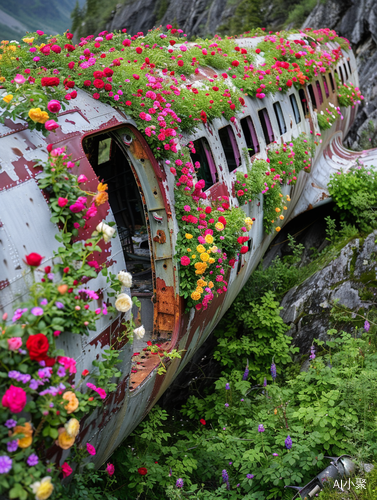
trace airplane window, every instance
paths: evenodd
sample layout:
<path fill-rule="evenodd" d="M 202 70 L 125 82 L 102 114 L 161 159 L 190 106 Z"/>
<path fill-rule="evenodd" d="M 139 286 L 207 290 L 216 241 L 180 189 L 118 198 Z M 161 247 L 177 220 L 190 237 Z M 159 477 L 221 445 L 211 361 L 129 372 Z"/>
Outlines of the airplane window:
<path fill-rule="evenodd" d="M 269 144 L 274 141 L 274 135 L 267 109 L 265 108 L 264 108 L 260 110 L 259 109 L 258 114 L 263 131 L 266 144 Z"/>
<path fill-rule="evenodd" d="M 296 124 L 298 124 L 301 120 L 301 118 L 295 95 L 293 94 L 292 94 L 288 97 L 290 97 L 291 105 L 294 113 Z"/>
<path fill-rule="evenodd" d="M 283 135 L 285 132 L 286 134 L 286 124 L 283 115 L 280 103 L 279 102 L 275 102 L 273 105 L 276 117 L 279 127 L 280 135 Z"/>
<path fill-rule="evenodd" d="M 108 161 L 109 161 L 110 157 L 111 144 L 112 138 L 108 138 L 103 140 L 99 141 L 98 146 L 98 165 L 100 165 Z"/>
<path fill-rule="evenodd" d="M 321 88 L 320 83 L 317 79 L 316 84 L 316 86 L 319 99 L 319 103 L 320 107 L 323 102 L 323 97 Z"/>
<path fill-rule="evenodd" d="M 250 157 L 256 154 L 260 151 L 260 148 L 257 136 L 255 130 L 253 122 L 249 116 L 248 116 L 240 120 L 240 123 L 243 131 L 247 146 Z"/>
<path fill-rule="evenodd" d="M 329 90 L 326 77 L 325 75 L 322 76 L 323 79 L 323 83 L 325 91 L 326 96 L 328 99 L 329 95 Z"/>
<path fill-rule="evenodd" d="M 312 85 L 310 84 L 309 83 L 308 88 L 309 94 L 312 102 L 313 108 L 317 108 L 317 104 L 315 96 Z"/>
<path fill-rule="evenodd" d="M 204 179 L 205 183 L 205 190 L 210 187 L 218 181 L 218 176 L 216 167 L 211 150 L 210 146 L 206 138 L 203 137 L 194 141 L 193 141 L 195 153 L 191 153 L 191 158 L 193 163 L 198 162 L 200 163 L 200 168 L 196 172 L 198 180 Z"/>
<path fill-rule="evenodd" d="M 299 89 L 299 95 L 303 111 L 305 116 L 309 113 L 308 104 L 307 106 L 307 101 L 305 93 L 303 89 Z"/>
<path fill-rule="evenodd" d="M 237 168 L 241 163 L 241 158 L 235 136 L 232 127 L 229 125 L 218 131 L 221 143 L 223 147 L 225 155 L 229 170 L 230 173 Z"/>
<path fill-rule="evenodd" d="M 335 92 L 335 88 L 334 79 L 331 72 L 329 72 L 329 77 L 331 85 L 332 91 L 333 92 Z"/>

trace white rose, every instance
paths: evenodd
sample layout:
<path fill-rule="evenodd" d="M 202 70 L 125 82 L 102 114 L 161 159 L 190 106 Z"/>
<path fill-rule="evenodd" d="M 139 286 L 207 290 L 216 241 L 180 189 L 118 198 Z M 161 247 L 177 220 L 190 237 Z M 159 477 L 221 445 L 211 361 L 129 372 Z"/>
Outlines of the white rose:
<path fill-rule="evenodd" d="M 117 278 L 120 282 L 121 284 L 127 288 L 130 288 L 132 285 L 132 276 L 130 273 L 122 271 L 120 271 L 117 276 Z"/>
<path fill-rule="evenodd" d="M 134 329 L 134 333 L 135 337 L 139 340 L 143 338 L 145 333 L 145 329 L 142 325 L 141 327 Z"/>
<path fill-rule="evenodd" d="M 112 227 L 103 222 L 101 222 L 101 223 L 97 225 L 96 230 L 103 235 L 103 238 L 106 243 L 110 241 L 110 240 L 113 236 L 115 232 L 115 228 Z"/>
<path fill-rule="evenodd" d="M 132 300 L 130 296 L 124 293 L 121 293 L 117 298 L 116 302 L 115 303 L 115 307 L 118 311 L 122 312 L 126 312 L 130 310 L 132 306 Z"/>

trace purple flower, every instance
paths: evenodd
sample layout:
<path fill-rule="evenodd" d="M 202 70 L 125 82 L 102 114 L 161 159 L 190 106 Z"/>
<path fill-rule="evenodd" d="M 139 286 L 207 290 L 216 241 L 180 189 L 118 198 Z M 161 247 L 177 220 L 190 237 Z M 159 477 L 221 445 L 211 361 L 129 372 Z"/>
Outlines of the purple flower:
<path fill-rule="evenodd" d="M 30 466 L 34 466 L 38 464 L 39 462 L 38 456 L 34 453 L 30 455 L 27 460 L 27 464 Z"/>
<path fill-rule="evenodd" d="M 285 441 L 285 445 L 287 449 L 291 449 L 292 447 L 292 440 L 290 436 L 288 435 Z"/>
<path fill-rule="evenodd" d="M 40 303 L 41 306 L 47 305 L 48 304 L 48 300 L 45 298 L 43 298 Z"/>
<path fill-rule="evenodd" d="M 16 451 L 18 447 L 18 440 L 12 440 L 7 443 L 7 451 L 11 453 L 12 452 Z"/>
<path fill-rule="evenodd" d="M 230 385 L 231 384 L 227 383 L 225 385 L 225 390 L 230 390 Z"/>
<path fill-rule="evenodd" d="M 20 381 L 25 384 L 29 382 L 31 378 L 31 375 L 29 374 L 22 374 L 21 376 L 20 374 L 19 381 Z"/>
<path fill-rule="evenodd" d="M 33 390 L 37 390 L 37 389 L 39 385 L 38 381 L 34 380 L 36 379 L 31 379 L 29 386 L 30 389 Z"/>
<path fill-rule="evenodd" d="M 169 477 L 173 476 L 172 475 L 172 470 L 170 466 L 169 473 Z"/>
<path fill-rule="evenodd" d="M 59 367 L 57 371 L 57 375 L 60 377 L 64 377 L 66 375 L 66 371 L 64 367 L 60 366 L 62 367 Z"/>
<path fill-rule="evenodd" d="M 55 305 L 58 309 L 62 309 L 64 308 L 64 304 L 58 301 L 57 302 L 56 300 Z"/>
<path fill-rule="evenodd" d="M 260 433 L 265 431 L 263 424 L 259 424 L 258 427 L 258 432 L 260 432 Z"/>
<path fill-rule="evenodd" d="M 14 427 L 18 424 L 17 423 L 16 421 L 12 419 L 8 419 L 4 424 L 9 429 Z"/>
<path fill-rule="evenodd" d="M 16 380 L 19 381 L 19 376 L 20 378 L 21 374 L 20 372 L 15 370 L 12 370 L 8 372 L 8 377 Z"/>
<path fill-rule="evenodd" d="M 271 365 L 271 374 L 274 381 L 276 378 L 276 366 L 273 362 Z"/>
<path fill-rule="evenodd" d="M 263 387 L 266 387 L 267 385 L 267 380 L 265 376 L 263 383 Z"/>
<path fill-rule="evenodd" d="M 246 478 L 251 479 L 255 478 L 254 477 L 254 475 L 252 474 L 248 474 L 247 473 Z"/>
<path fill-rule="evenodd" d="M 12 466 L 12 459 L 6 455 L 2 456 L 0 456 L 0 474 L 4 474 L 9 472 L 11 470 Z"/>
<path fill-rule="evenodd" d="M 229 462 L 229 465 L 232 465 L 233 462 Z M 225 428 L 224 427 L 224 429 L 225 429 Z"/>
<path fill-rule="evenodd" d="M 31 314 L 34 314 L 32 315 L 39 317 L 37 316 L 42 316 L 43 314 L 43 309 L 40 307 L 35 307 L 31 309 Z"/>
<path fill-rule="evenodd" d="M 368 321 L 366 319 L 364 325 L 364 329 L 367 333 L 369 331 L 370 327 L 370 325 Z"/>
<path fill-rule="evenodd" d="M 247 380 L 249 373 L 249 366 L 247 361 L 247 364 L 245 368 L 244 374 L 243 375 L 242 380 Z"/>
<path fill-rule="evenodd" d="M 229 404 L 227 403 L 226 402 L 224 406 L 226 407 L 229 407 Z"/>
<path fill-rule="evenodd" d="M 28 309 L 26 308 L 22 309 L 17 309 L 14 313 L 12 320 L 12 322 L 15 322 L 21 318 L 24 313 L 28 311 Z"/>
<path fill-rule="evenodd" d="M 184 486 L 184 482 L 182 478 L 178 478 L 176 482 L 176 487 L 178 488 L 182 488 Z"/>
<path fill-rule="evenodd" d="M 45 367 L 47 368 L 39 369 L 38 371 L 38 375 L 41 379 L 50 378 L 52 373 L 52 369 L 49 367 Z"/>
<path fill-rule="evenodd" d="M 309 357 L 310 359 L 314 360 L 316 358 L 315 354 L 316 350 L 315 352 L 315 347 L 312 345 L 310 349 L 311 349 L 311 353 Z"/>
<path fill-rule="evenodd" d="M 278 456 L 280 456 L 276 453 L 271 454 L 276 457 Z"/>
<path fill-rule="evenodd" d="M 224 482 L 227 483 L 229 480 L 228 474 L 226 470 L 224 470 L 226 469 L 222 470 L 222 477 Z"/>
<path fill-rule="evenodd" d="M 52 273 L 48 273 L 47 276 L 49 280 L 53 281 L 54 277 L 54 274 Z"/>

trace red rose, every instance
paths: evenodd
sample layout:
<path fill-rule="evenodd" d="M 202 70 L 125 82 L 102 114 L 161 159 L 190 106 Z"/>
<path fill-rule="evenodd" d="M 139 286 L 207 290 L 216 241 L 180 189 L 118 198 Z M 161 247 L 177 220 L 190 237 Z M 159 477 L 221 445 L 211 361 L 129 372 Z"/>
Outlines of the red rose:
<path fill-rule="evenodd" d="M 203 425 L 206 425 L 206 421 L 204 419 L 200 419 L 200 423 Z"/>
<path fill-rule="evenodd" d="M 73 38 L 73 34 L 71 33 L 67 33 L 66 36 L 66 38 L 70 40 L 71 39 Z"/>
<path fill-rule="evenodd" d="M 184 65 L 184 61 L 183 60 L 179 60 L 177 64 L 178 64 L 178 66 L 182 67 Z"/>
<path fill-rule="evenodd" d="M 147 473 L 147 469 L 144 467 L 142 467 L 138 469 L 138 473 L 141 475 L 146 475 Z"/>
<path fill-rule="evenodd" d="M 205 124 L 207 121 L 207 115 L 205 111 L 203 109 L 200 114 L 201 121 Z"/>
<path fill-rule="evenodd" d="M 30 359 L 36 361 L 43 361 L 47 358 L 47 354 L 49 347 L 49 343 L 47 338 L 43 333 L 39 333 L 34 335 L 29 336 L 28 340 L 26 342 L 26 346 L 29 352 Z M 53 359 L 52 357 L 48 359 Z"/>
<path fill-rule="evenodd" d="M 25 260 L 28 265 L 34 267 L 36 267 L 40 265 L 42 261 L 43 257 L 40 255 L 36 253 L 30 253 L 30 254 L 25 256 Z"/>
<path fill-rule="evenodd" d="M 91 85 L 91 81 L 90 80 L 86 80 L 83 82 L 84 86 L 89 87 Z"/>
<path fill-rule="evenodd" d="M 84 369 L 81 375 L 83 376 L 81 377 L 85 377 L 90 373 L 89 370 L 85 369 L 85 371 Z"/>
<path fill-rule="evenodd" d="M 96 79 L 100 79 L 104 77 L 104 73 L 102 71 L 98 71 L 98 70 L 93 72 L 93 77 Z"/>
<path fill-rule="evenodd" d="M 227 223 L 227 222 L 224 216 L 220 216 L 218 219 L 219 223 L 220 221 L 225 227 Z"/>
<path fill-rule="evenodd" d="M 212 212 L 212 208 L 209 206 L 208 205 L 205 209 L 205 213 L 210 214 Z"/>
<path fill-rule="evenodd" d="M 57 45 L 52 45 L 51 50 L 57 54 L 59 54 L 61 51 L 61 47 Z"/>
<path fill-rule="evenodd" d="M 45 77 L 41 78 L 41 85 L 44 86 L 58 86 L 60 82 L 60 79 L 57 77 Z"/>
<path fill-rule="evenodd" d="M 106 77 L 111 77 L 113 74 L 114 73 L 112 69 L 106 67 L 105 69 L 104 67 L 103 73 L 104 73 Z"/>
<path fill-rule="evenodd" d="M 288 80 L 286 83 L 287 86 L 290 87 L 291 87 L 293 83 L 292 82 L 291 80 Z"/>
<path fill-rule="evenodd" d="M 64 48 L 70 52 L 74 51 L 75 49 L 75 47 L 73 45 L 67 44 L 63 46 L 65 47 Z"/>
<path fill-rule="evenodd" d="M 234 265 L 236 261 L 234 260 L 236 259 L 230 259 L 228 263 L 229 263 L 229 265 L 233 268 Z"/>
<path fill-rule="evenodd" d="M 102 80 L 101 80 L 97 78 L 96 78 L 93 83 L 93 85 L 94 85 L 96 89 L 102 89 L 105 85 Z"/>
<path fill-rule="evenodd" d="M 112 89 L 112 85 L 110 84 L 105 84 L 104 89 L 107 91 L 111 91 Z"/>
<path fill-rule="evenodd" d="M 176 41 L 174 40 L 170 40 L 169 43 L 172 47 L 173 46 L 176 44 Z"/>
<path fill-rule="evenodd" d="M 44 269 L 45 274 L 49 274 L 51 271 L 51 266 L 46 266 Z"/>
<path fill-rule="evenodd" d="M 77 93 L 76 91 L 72 91 L 70 94 L 71 98 L 74 99 L 77 97 Z"/>
<path fill-rule="evenodd" d="M 75 63 L 76 62 L 72 61 L 68 63 L 68 67 L 69 69 L 73 69 L 75 64 Z"/>
<path fill-rule="evenodd" d="M 243 254 L 247 253 L 248 251 L 248 247 L 246 246 L 242 246 L 240 250 L 240 253 Z"/>
<path fill-rule="evenodd" d="M 233 60 L 235 61 L 232 61 L 231 65 L 235 67 L 238 67 L 239 65 L 239 61 L 237 60 Z"/>
<path fill-rule="evenodd" d="M 72 81 L 66 80 L 68 81 L 64 81 L 64 83 L 65 87 L 69 88 L 73 88 L 75 86 L 75 82 L 73 81 Z"/>
<path fill-rule="evenodd" d="M 62 466 L 61 466 L 63 477 L 64 478 L 68 477 L 72 472 L 72 469 L 67 462 L 64 462 Z"/>
<path fill-rule="evenodd" d="M 261 52 L 261 49 L 258 48 L 254 51 L 258 54 Z"/>
<path fill-rule="evenodd" d="M 124 41 L 123 39 L 122 45 L 125 46 L 129 46 L 131 45 L 131 41 L 129 39 L 125 39 Z"/>
<path fill-rule="evenodd" d="M 137 47 L 136 50 L 137 53 L 140 54 L 144 51 L 143 50 L 141 47 Z"/>

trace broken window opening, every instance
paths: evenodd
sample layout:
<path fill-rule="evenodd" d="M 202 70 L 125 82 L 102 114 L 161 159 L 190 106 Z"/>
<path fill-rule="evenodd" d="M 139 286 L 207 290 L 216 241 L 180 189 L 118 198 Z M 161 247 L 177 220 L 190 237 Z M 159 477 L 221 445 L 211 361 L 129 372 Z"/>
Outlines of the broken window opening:
<path fill-rule="evenodd" d="M 303 111 L 305 116 L 309 114 L 309 110 L 308 108 L 307 101 L 305 93 L 303 89 L 299 89 L 299 95 Z"/>
<path fill-rule="evenodd" d="M 200 164 L 200 168 L 196 170 L 196 173 L 198 180 L 205 180 L 205 185 L 204 190 L 206 190 L 218 181 L 218 176 L 216 167 L 208 140 L 204 137 L 193 141 L 195 153 L 191 152 L 190 154 L 193 164 L 198 161 Z"/>
<path fill-rule="evenodd" d="M 329 92 L 329 88 L 327 82 L 326 75 L 322 75 L 324 88 L 325 90 L 326 98 L 328 98 L 330 94 Z"/>
<path fill-rule="evenodd" d="M 290 100 L 294 115 L 296 124 L 300 123 L 301 119 L 301 118 L 295 95 L 293 94 L 292 94 L 289 96 Z"/>
<path fill-rule="evenodd" d="M 332 92 L 335 92 L 335 88 L 334 79 L 331 72 L 329 72 L 329 77 L 332 90 Z"/>
<path fill-rule="evenodd" d="M 274 140 L 274 136 L 272 127 L 268 112 L 266 108 L 264 108 L 260 110 L 259 109 L 258 114 L 262 128 L 266 144 L 267 145 L 273 142 Z"/>
<path fill-rule="evenodd" d="M 109 203 L 116 222 L 118 233 L 127 265 L 127 271 L 133 275 L 133 285 L 132 290 L 133 294 L 143 293 L 153 294 L 152 266 L 147 224 L 141 193 L 134 174 L 127 156 L 110 132 L 88 137 L 83 140 L 83 149 L 99 180 L 108 186 Z"/>
<path fill-rule="evenodd" d="M 285 134 L 287 129 L 286 130 L 286 125 L 282 111 L 281 106 L 279 102 L 274 102 L 273 105 L 275 113 L 276 118 L 278 123 L 280 134 L 281 135 Z"/>
<path fill-rule="evenodd" d="M 241 157 L 236 140 L 232 127 L 229 125 L 224 127 L 218 131 L 221 143 L 223 147 L 224 152 L 228 166 L 229 172 L 231 172 L 241 165 Z"/>
<path fill-rule="evenodd" d="M 319 80 L 316 81 L 316 86 L 317 92 L 319 99 L 319 106 L 321 106 L 323 102 L 323 96 L 322 91 Z"/>
<path fill-rule="evenodd" d="M 248 150 L 249 157 L 251 157 L 259 152 L 260 148 L 257 136 L 255 130 L 253 122 L 250 116 L 241 119 L 240 122 L 244 135 Z"/>
<path fill-rule="evenodd" d="M 307 86 L 309 92 L 310 98 L 312 102 L 313 108 L 315 109 L 317 108 L 317 104 L 313 88 L 311 84 L 309 84 L 308 87 Z"/>

